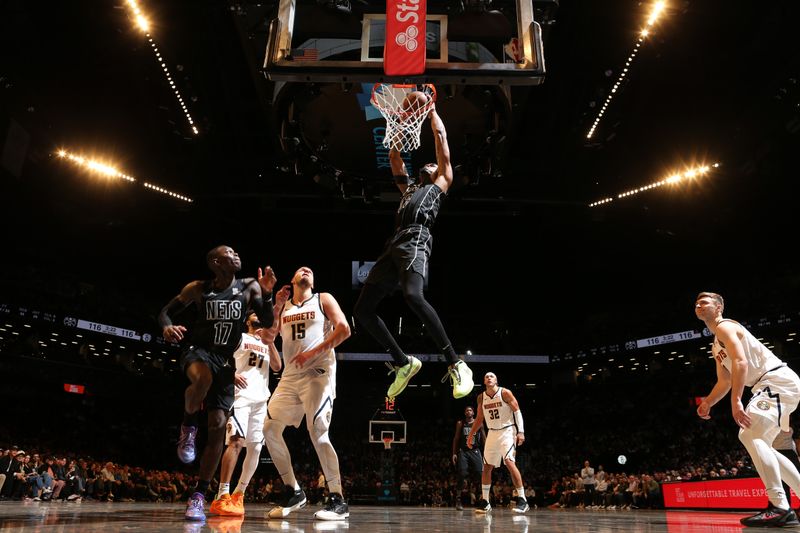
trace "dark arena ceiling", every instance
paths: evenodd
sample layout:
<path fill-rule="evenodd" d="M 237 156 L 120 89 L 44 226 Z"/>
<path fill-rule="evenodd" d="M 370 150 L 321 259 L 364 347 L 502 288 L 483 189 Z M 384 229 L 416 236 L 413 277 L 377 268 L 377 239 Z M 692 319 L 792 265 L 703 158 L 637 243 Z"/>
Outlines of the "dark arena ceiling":
<path fill-rule="evenodd" d="M 716 0 L 670 0 L 644 40 L 649 2 L 533 2 L 542 31 L 546 72 L 542 84 L 526 86 L 440 84 L 437 107 L 447 126 L 457 181 L 437 223 L 431 269 L 431 297 L 446 315 L 529 322 L 545 343 L 582 333 L 620 335 L 637 328 L 661 330 L 658 321 L 697 327 L 690 306 L 698 290 L 728 291 L 751 305 L 796 305 L 796 209 L 800 120 L 800 63 L 793 24 L 799 16 L 797 2 L 747 3 Z M 364 110 L 368 83 L 275 83 L 262 70 L 270 21 L 277 15 L 277 2 L 184 0 L 138 3 L 151 25 L 152 42 L 138 30 L 128 1 L 40 2 L 9 0 L 0 7 L 0 129 L 3 133 L 2 189 L 5 260 L 2 290 L 17 297 L 33 286 L 42 288 L 52 276 L 115 289 L 161 304 L 190 279 L 207 276 L 202 260 L 207 249 L 223 241 L 241 251 L 247 271 L 269 261 L 285 280 L 303 263 L 317 270 L 319 282 L 351 306 L 350 262 L 375 259 L 391 231 L 396 199 L 389 171 L 381 164 Z M 141 187 L 95 177 L 56 155 L 59 149 L 103 161 L 138 180 L 193 199 L 190 203 Z M 429 2 L 429 9 L 452 16 L 508 11 L 514 2 Z M 300 4 L 342 19 L 376 5 L 352 0 L 350 15 L 335 5 L 299 0 Z M 705 176 L 617 197 L 691 169 L 716 164 Z M 426 122 L 414 166 L 433 156 Z"/>

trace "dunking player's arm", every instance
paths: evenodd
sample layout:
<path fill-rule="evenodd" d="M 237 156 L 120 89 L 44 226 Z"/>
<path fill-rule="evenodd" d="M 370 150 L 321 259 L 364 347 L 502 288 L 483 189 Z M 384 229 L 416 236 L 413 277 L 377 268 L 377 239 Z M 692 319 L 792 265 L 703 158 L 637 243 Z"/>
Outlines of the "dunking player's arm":
<path fill-rule="evenodd" d="M 449 146 L 445 126 L 434 107 L 429 113 L 435 144 L 437 162 L 435 168 L 431 165 L 427 165 L 423 168 L 423 172 L 427 171 L 437 173 L 430 180 L 446 193 L 453 181 L 453 173 L 450 158 Z M 402 194 L 406 191 L 411 180 L 400 152 L 393 148 L 389 152 L 390 164 L 395 183 Z"/>
<path fill-rule="evenodd" d="M 437 176 L 432 180 L 443 192 L 447 192 L 453 181 L 453 172 L 450 159 L 450 154 L 446 131 L 444 124 L 434 106 L 429 115 L 435 143 L 437 162 L 438 167 L 436 170 Z"/>
<path fill-rule="evenodd" d="M 400 191 L 401 195 L 405 192 L 408 187 L 410 180 L 405 164 L 399 151 L 393 147 L 390 149 L 389 156 L 390 164 L 395 183 Z"/>

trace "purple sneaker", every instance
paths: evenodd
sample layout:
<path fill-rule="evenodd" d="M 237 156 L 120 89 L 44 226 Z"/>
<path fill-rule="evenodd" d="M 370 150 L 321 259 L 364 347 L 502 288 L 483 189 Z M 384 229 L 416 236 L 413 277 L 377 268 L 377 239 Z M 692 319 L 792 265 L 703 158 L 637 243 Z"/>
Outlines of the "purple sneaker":
<path fill-rule="evenodd" d="M 178 457 L 182 462 L 187 464 L 191 463 L 195 460 L 196 456 L 195 440 L 197 432 L 197 427 L 181 425 L 181 431 L 177 446 L 177 453 Z"/>
<path fill-rule="evenodd" d="M 195 521 L 206 521 L 206 516 L 204 512 L 204 502 L 205 502 L 203 494 L 195 492 L 188 501 L 187 508 L 185 514 L 185 519 Z"/>

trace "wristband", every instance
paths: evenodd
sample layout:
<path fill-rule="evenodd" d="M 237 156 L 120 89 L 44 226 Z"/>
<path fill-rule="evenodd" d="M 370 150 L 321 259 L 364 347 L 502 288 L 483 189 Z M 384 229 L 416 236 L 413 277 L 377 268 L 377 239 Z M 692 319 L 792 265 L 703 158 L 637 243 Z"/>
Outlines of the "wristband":
<path fill-rule="evenodd" d="M 513 414 L 518 433 L 523 433 L 524 435 L 524 428 L 523 419 L 521 414 L 521 410 L 518 410 L 513 412 Z"/>

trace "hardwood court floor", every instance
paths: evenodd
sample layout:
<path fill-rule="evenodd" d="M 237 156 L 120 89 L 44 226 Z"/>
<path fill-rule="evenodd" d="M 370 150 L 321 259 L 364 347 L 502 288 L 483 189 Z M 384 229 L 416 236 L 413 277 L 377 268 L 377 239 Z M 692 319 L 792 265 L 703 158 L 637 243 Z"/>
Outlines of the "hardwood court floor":
<path fill-rule="evenodd" d="M 65 503 L 0 501 L 0 529 L 18 532 L 51 532 L 58 533 L 105 532 L 245 533 L 279 531 L 290 533 L 306 533 L 318 531 L 357 533 L 529 533 L 537 532 L 591 533 L 729 533 L 739 533 L 742 529 L 738 519 L 752 513 L 685 511 L 592 511 L 539 509 L 520 515 L 506 509 L 495 509 L 488 515 L 477 515 L 471 510 L 457 511 L 451 508 L 352 506 L 350 518 L 343 522 L 323 522 L 313 520 L 313 514 L 319 507 L 309 506 L 283 520 L 268 520 L 265 514 L 272 506 L 248 504 L 245 520 L 210 516 L 205 523 L 190 523 L 183 519 L 184 505 L 160 503 L 103 503 L 93 502 Z"/>

